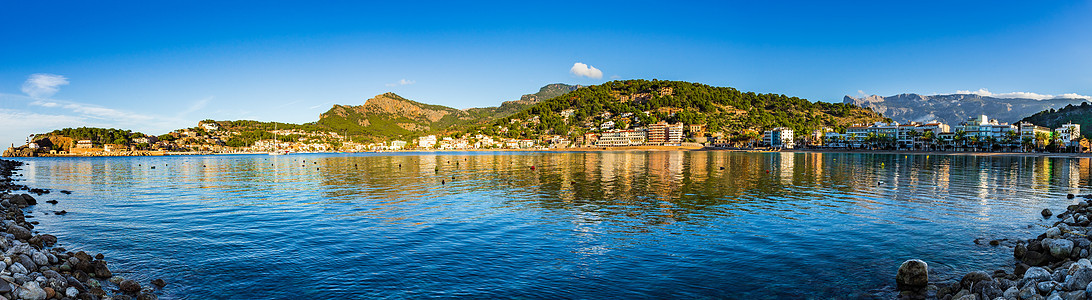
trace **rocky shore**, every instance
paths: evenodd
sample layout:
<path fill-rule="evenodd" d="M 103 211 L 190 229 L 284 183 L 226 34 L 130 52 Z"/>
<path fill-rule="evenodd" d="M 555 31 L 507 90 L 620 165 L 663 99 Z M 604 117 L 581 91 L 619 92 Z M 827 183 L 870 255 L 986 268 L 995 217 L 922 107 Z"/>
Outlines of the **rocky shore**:
<path fill-rule="evenodd" d="M 42 300 L 46 299 L 115 300 L 135 299 L 144 300 L 157 299 L 156 290 L 167 284 L 159 278 L 146 285 L 113 274 L 102 254 L 91 255 L 83 251 L 74 252 L 57 246 L 57 237 L 33 231 L 36 221 L 28 221 L 23 209 L 39 204 L 31 194 L 44 195 L 52 191 L 32 188 L 14 183 L 13 174 L 23 163 L 15 161 L 0 160 L 0 230 L 0 259 L 0 300 L 15 299 Z M 66 195 L 70 192 L 60 191 Z"/>
<path fill-rule="evenodd" d="M 929 282 L 928 264 L 920 260 L 907 260 L 900 265 L 895 278 L 899 299 L 985 300 L 1013 299 L 1074 300 L 1092 299 L 1092 263 L 1090 259 L 1092 244 L 1092 195 L 1085 195 L 1077 204 L 1069 205 L 1065 211 L 1056 215 L 1047 208 L 1041 212 L 1043 218 L 1058 220 L 1036 238 L 1016 241 L 1013 247 L 1014 265 L 1011 270 L 996 270 L 991 273 L 978 271 L 965 274 L 959 281 L 939 282 Z M 997 247 L 1002 242 L 995 240 L 988 243 Z"/>

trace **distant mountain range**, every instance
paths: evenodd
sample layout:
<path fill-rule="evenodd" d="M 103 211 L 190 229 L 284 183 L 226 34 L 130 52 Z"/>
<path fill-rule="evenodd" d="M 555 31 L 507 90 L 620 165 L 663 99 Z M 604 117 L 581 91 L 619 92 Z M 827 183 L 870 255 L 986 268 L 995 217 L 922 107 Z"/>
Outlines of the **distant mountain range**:
<path fill-rule="evenodd" d="M 1078 98 L 1058 98 L 1042 100 L 1022 98 L 999 98 L 969 94 L 929 95 L 921 95 L 912 93 L 883 97 L 874 95 L 860 98 L 856 98 L 848 95 L 844 97 L 843 103 L 856 105 L 869 108 L 899 123 L 907 123 L 912 121 L 925 122 L 936 120 L 949 124 L 957 124 L 972 116 L 984 115 L 1002 122 L 1013 123 L 1038 112 L 1050 109 L 1057 109 L 1070 105 L 1079 105 L 1089 101 Z"/>
<path fill-rule="evenodd" d="M 544 86 L 537 93 L 524 95 L 518 100 L 503 102 L 499 107 L 472 108 L 464 110 L 438 105 L 431 105 L 410 100 L 393 93 L 385 93 L 366 100 L 363 105 L 335 105 L 328 111 L 320 115 L 320 119 L 313 124 L 347 134 L 381 138 L 419 135 L 429 133 L 443 133 L 463 130 L 469 126 L 487 123 L 516 113 L 543 100 L 559 96 L 582 87 L 578 85 L 571 85 L 557 83 Z"/>

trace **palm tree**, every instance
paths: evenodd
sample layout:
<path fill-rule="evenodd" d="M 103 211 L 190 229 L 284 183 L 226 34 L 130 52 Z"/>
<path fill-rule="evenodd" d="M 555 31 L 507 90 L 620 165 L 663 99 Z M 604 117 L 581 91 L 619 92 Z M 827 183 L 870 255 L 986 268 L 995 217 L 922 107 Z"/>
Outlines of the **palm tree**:
<path fill-rule="evenodd" d="M 953 138 L 956 143 L 957 144 L 961 147 L 965 145 L 966 136 L 966 132 L 963 130 L 958 130 L 955 134 L 954 138 Z"/>
<path fill-rule="evenodd" d="M 1037 143 L 1036 144 L 1036 148 L 1039 149 L 1046 145 L 1050 138 L 1049 134 L 1040 132 L 1041 133 L 1036 133 L 1035 138 Z"/>
<path fill-rule="evenodd" d="M 922 133 L 922 138 L 925 142 L 928 147 L 932 147 L 933 145 L 933 140 L 935 137 L 935 133 L 931 130 Z"/>

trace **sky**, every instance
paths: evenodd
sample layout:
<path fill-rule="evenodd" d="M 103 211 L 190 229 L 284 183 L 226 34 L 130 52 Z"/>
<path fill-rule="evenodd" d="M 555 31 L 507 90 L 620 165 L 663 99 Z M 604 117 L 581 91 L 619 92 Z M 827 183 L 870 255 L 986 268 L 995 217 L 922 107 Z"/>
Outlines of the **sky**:
<path fill-rule="evenodd" d="M 1047 98 L 1062 94 L 1092 95 L 1092 1 L 622 1 L 533 2 L 389 1 L 0 1 L 0 144 L 23 144 L 27 135 L 67 127 L 90 126 L 119 128 L 159 135 L 204 119 L 231 120 L 245 119 L 300 123 L 315 121 L 334 104 L 357 105 L 378 94 L 390 91 L 419 102 L 462 108 L 495 106 L 551 83 L 592 85 L 618 79 L 682 80 L 764 93 L 774 93 L 836 103 L 845 96 L 970 93 Z"/>

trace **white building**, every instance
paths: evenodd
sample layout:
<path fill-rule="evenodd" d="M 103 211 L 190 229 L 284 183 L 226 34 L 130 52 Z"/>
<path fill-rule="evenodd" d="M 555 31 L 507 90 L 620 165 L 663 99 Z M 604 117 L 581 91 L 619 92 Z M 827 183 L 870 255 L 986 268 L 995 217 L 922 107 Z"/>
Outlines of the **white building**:
<path fill-rule="evenodd" d="M 390 142 L 389 150 L 399 150 L 404 149 L 407 143 L 406 141 L 397 140 Z"/>
<path fill-rule="evenodd" d="M 763 136 L 763 143 L 772 147 L 777 148 L 792 149 L 795 145 L 793 133 L 792 129 L 780 127 L 765 132 Z"/>
<path fill-rule="evenodd" d="M 614 128 L 615 124 L 613 121 L 606 121 L 600 125 L 600 130 L 609 130 Z"/>
<path fill-rule="evenodd" d="M 437 137 L 434 135 L 430 135 L 426 136 L 423 136 L 418 138 L 418 147 L 421 148 L 425 148 L 427 149 L 432 148 L 436 145 L 437 141 Z"/>
<path fill-rule="evenodd" d="M 1056 136 L 1062 146 L 1066 147 L 1070 147 L 1079 146 L 1079 141 L 1081 134 L 1080 125 L 1069 122 L 1070 123 L 1063 124 L 1061 128 L 1055 129 Z"/>
<path fill-rule="evenodd" d="M 596 145 L 601 147 L 620 146 L 636 146 L 645 145 L 647 138 L 647 132 L 643 130 L 610 130 L 602 133 L 598 138 Z"/>

